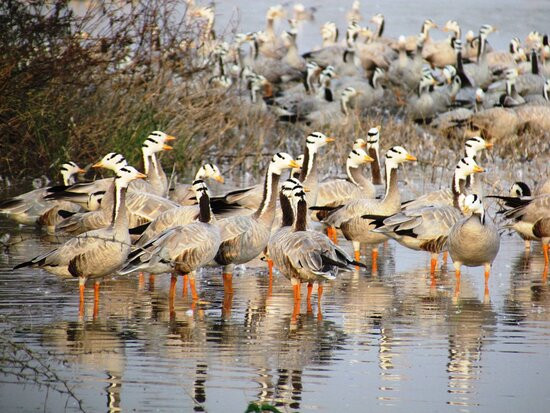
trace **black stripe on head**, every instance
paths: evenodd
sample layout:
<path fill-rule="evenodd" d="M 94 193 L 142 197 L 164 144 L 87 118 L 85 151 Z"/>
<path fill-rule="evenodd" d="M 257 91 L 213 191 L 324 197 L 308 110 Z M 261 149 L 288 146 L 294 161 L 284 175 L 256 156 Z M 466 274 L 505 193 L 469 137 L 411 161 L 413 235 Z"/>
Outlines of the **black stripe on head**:
<path fill-rule="evenodd" d="M 74 167 L 77 167 L 77 164 L 76 163 L 71 161 L 71 162 L 68 163 Z"/>
<path fill-rule="evenodd" d="M 370 132 L 369 130 L 368 135 L 369 136 L 376 136 L 378 133 L 378 131 L 374 132 Z"/>
<path fill-rule="evenodd" d="M 64 166 L 63 165 L 60 169 L 60 171 L 69 171 L 67 170 L 69 169 Z"/>
<path fill-rule="evenodd" d="M 193 181 L 192 185 L 195 186 L 195 185 L 204 184 L 205 182 L 205 181 L 201 179 L 196 179 L 198 180 Z"/>
<path fill-rule="evenodd" d="M 109 160 L 113 159 L 113 158 L 118 155 L 115 153 L 110 153 L 106 159 Z"/>
<path fill-rule="evenodd" d="M 284 156 L 280 153 L 276 153 L 276 155 L 274 155 L 281 159 L 284 159 Z"/>
<path fill-rule="evenodd" d="M 473 200 L 472 202 L 474 203 L 477 202 L 478 198 L 478 195 L 476 194 L 472 194 Z"/>
<path fill-rule="evenodd" d="M 122 158 L 118 160 L 115 164 L 125 163 L 124 162 L 126 161 L 124 157 L 120 157 Z"/>
<path fill-rule="evenodd" d="M 359 154 L 354 148 L 351 152 L 356 155 L 359 156 L 361 155 Z"/>

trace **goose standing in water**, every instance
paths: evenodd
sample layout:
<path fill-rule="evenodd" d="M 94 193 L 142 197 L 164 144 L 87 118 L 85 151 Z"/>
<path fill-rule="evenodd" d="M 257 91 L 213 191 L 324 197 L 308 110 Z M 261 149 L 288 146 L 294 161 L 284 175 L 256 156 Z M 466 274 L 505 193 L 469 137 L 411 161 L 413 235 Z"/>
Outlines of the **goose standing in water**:
<path fill-rule="evenodd" d="M 375 194 L 375 188 L 371 181 L 368 180 L 363 173 L 363 165 L 374 160 L 362 149 L 360 148 L 354 148 L 349 154 L 346 163 L 346 172 L 348 179 L 333 179 L 319 183 L 319 190 L 316 207 L 329 207 L 341 205 L 353 199 L 364 198 L 374 198 Z M 337 243 L 337 236 L 334 228 L 328 226 L 327 234 L 333 242 Z M 322 219 L 322 211 L 312 214 Z"/>
<path fill-rule="evenodd" d="M 268 243 L 275 214 L 278 183 L 283 169 L 294 168 L 298 166 L 288 153 L 277 153 L 272 158 L 267 169 L 262 200 L 258 208 L 254 214 L 245 216 L 232 216 L 216 222 L 220 229 L 222 242 L 214 259 L 215 264 L 223 266 L 224 290 L 227 296 L 233 293 L 232 276 L 235 265 L 247 263 L 263 252 Z"/>
<path fill-rule="evenodd" d="M 457 294 L 460 288 L 461 265 L 465 265 L 470 267 L 474 267 L 483 265 L 485 269 L 485 295 L 488 296 L 488 282 L 492 263 L 499 252 L 500 238 L 496 227 L 486 220 L 483 204 L 480 197 L 476 194 L 469 194 L 464 201 L 463 212 L 471 215 L 464 218 L 455 223 L 451 229 L 447 243 L 448 249 L 455 268 L 457 283 Z"/>
<path fill-rule="evenodd" d="M 294 299 L 295 307 L 293 317 L 295 318 L 299 309 L 301 283 L 308 282 L 307 307 L 311 311 L 311 298 L 313 283 L 318 282 L 318 317 L 321 318 L 321 299 L 323 291 L 323 284 L 325 280 L 333 280 L 336 276 L 339 269 L 351 269 L 350 265 L 361 265 L 349 257 L 346 252 L 337 246 L 325 235 L 319 232 L 307 230 L 307 218 L 308 212 L 307 208 L 306 193 L 296 187 L 293 193 L 293 200 L 296 206 L 296 219 L 292 230 L 281 237 L 278 242 L 282 245 L 282 252 L 275 254 L 273 258 L 275 266 L 291 281 L 294 291 Z"/>
<path fill-rule="evenodd" d="M 33 225 L 37 224 L 41 217 L 53 208 L 57 208 L 61 201 L 43 199 L 51 188 L 46 188 L 39 188 L 17 196 L 0 201 L 0 213 L 5 214 L 11 219 L 21 224 L 28 225 Z M 60 172 L 62 176 L 64 186 L 72 185 L 75 181 L 75 175 L 86 172 L 73 162 L 69 162 L 61 165 Z M 60 207 L 72 209 L 65 202 Z"/>
<path fill-rule="evenodd" d="M 550 231 L 550 211 L 548 211 L 548 215 L 545 217 L 538 220 L 533 226 L 533 231 L 534 235 L 541 239 L 542 246 L 545 264 L 545 268 L 547 269 L 550 263 L 549 256 Z"/>
<path fill-rule="evenodd" d="M 203 180 L 195 180 L 192 184 L 199 203 L 199 220 L 185 225 L 175 225 L 165 230 L 149 241 L 141 247 L 130 254 L 128 264 L 118 273 L 125 274 L 137 271 L 144 271 L 154 273 L 172 272 L 170 296 L 172 299 L 177 279 L 176 274 L 184 274 L 184 284 L 189 280 L 193 301 L 198 300 L 195 283 L 196 270 L 206 265 L 214 259 L 221 243 L 220 230 L 213 222 L 213 216 L 210 206 L 210 199 L 208 189 Z"/>
<path fill-rule="evenodd" d="M 412 155 L 404 148 L 400 146 L 395 146 L 388 150 L 385 157 L 386 181 L 386 191 L 383 200 L 373 199 L 363 199 L 353 200 L 341 206 L 334 208 L 323 222 L 338 228 L 340 228 L 346 239 L 352 241 L 354 252 L 354 257 L 356 261 L 360 261 L 360 243 L 370 244 L 375 246 L 372 250 L 372 264 L 373 272 L 377 270 L 377 262 L 378 250 L 376 245 L 383 242 L 388 238 L 384 235 L 370 231 L 375 228 L 371 220 L 363 218 L 364 215 L 390 215 L 399 211 L 401 204 L 401 199 L 398 186 L 397 170 L 400 164 L 409 161 L 416 161 L 416 157 Z"/>
<path fill-rule="evenodd" d="M 464 193 L 467 178 L 475 173 L 484 172 L 472 158 L 462 158 L 457 165 L 453 177 L 451 189 L 453 196 L 453 205 L 428 205 L 413 209 L 407 209 L 390 216 L 372 217 L 376 228 L 373 232 L 379 232 L 387 235 L 410 249 L 431 252 L 431 263 L 430 274 L 434 275 L 437 264 L 438 254 L 444 250 L 447 237 L 451 228 L 461 217 L 459 198 Z"/>
<path fill-rule="evenodd" d="M 115 178 L 115 200 L 112 210 L 111 223 L 109 227 L 87 232 L 69 240 L 59 247 L 47 253 L 38 256 L 26 262 L 17 265 L 14 269 L 25 267 L 38 267 L 57 275 L 65 277 L 79 277 L 81 314 L 83 310 L 85 281 L 90 278 L 96 280 L 95 285 L 94 315 L 97 315 L 99 295 L 99 279 L 117 270 L 126 260 L 130 251 L 131 245 L 125 201 L 128 186 L 131 181 L 146 177 L 131 166 L 124 166 L 117 170 L 117 174 Z"/>

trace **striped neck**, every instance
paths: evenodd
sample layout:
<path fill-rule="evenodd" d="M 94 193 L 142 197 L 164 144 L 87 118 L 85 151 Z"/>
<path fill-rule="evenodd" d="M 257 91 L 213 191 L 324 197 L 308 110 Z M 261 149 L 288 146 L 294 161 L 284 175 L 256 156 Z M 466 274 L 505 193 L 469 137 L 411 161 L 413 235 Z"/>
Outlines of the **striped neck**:
<path fill-rule="evenodd" d="M 295 232 L 302 231 L 306 231 L 307 229 L 307 204 L 305 200 L 306 199 L 300 199 L 298 202 L 297 206 L 297 210 L 296 221 L 294 225 L 294 230 Z"/>
<path fill-rule="evenodd" d="M 282 220 L 281 227 L 289 227 L 293 225 L 294 219 L 294 212 L 290 201 L 287 196 L 280 192 L 279 199 L 282 212 Z"/>

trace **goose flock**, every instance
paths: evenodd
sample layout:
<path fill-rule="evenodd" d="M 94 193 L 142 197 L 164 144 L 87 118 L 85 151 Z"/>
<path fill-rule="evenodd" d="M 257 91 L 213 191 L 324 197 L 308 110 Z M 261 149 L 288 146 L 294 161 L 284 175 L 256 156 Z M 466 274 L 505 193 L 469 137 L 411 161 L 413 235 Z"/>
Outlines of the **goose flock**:
<path fill-rule="evenodd" d="M 319 317 L 324 283 L 336 278 L 340 270 L 377 271 L 378 245 L 392 239 L 409 249 L 431 253 L 430 273 L 434 281 L 440 252 L 454 260 L 458 291 L 462 266 L 484 266 L 486 292 L 492 264 L 499 250 L 500 234 L 485 210 L 482 182 L 475 176 L 484 171 L 478 156 L 500 138 L 529 128 L 545 130 L 550 118 L 549 92 L 550 82 L 543 77 L 550 74 L 548 37 L 532 31 L 524 43 L 514 38 L 507 53 L 492 50 L 487 39 L 496 29 L 491 25 L 482 25 L 477 36 L 469 31 L 462 43 L 459 23 L 450 20 L 443 27 L 450 37 L 438 43 L 430 38 L 430 31 L 439 27 L 429 19 L 423 22 L 420 34 L 396 39 L 384 37 L 385 17 L 379 13 L 371 18 L 374 28 L 362 27 L 358 1 L 353 4 L 344 41 L 339 42 L 337 25 L 329 21 L 321 27 L 322 48 L 299 54 L 296 41 L 301 21 L 311 17 L 311 11 L 295 6 L 290 29 L 277 36 L 274 23 L 287 15 L 282 6 L 269 8 L 265 30 L 236 35 L 232 45 L 205 35 L 202 48 L 206 59 L 215 59 L 210 85 L 240 95 L 243 113 L 258 111 L 274 114 L 282 122 L 304 123 L 311 130 L 326 130 L 386 104 L 396 103 L 412 120 L 430 124 L 442 132 L 466 128 L 476 133 L 463 141 L 465 154 L 456 156 L 456 166 L 449 188 L 426 193 L 413 199 L 399 185 L 400 170 L 418 160 L 393 136 L 387 146 L 381 138 L 381 125 L 370 128 L 365 136 L 329 136 L 321 132 L 307 133 L 300 156 L 277 151 L 270 159 L 261 184 L 212 195 L 209 180 L 225 182 L 219 167 L 209 162 L 200 167 L 191 183 L 170 185 L 157 154 L 174 149 L 167 143 L 177 138 L 160 131 L 151 132 L 142 142 L 143 174 L 128 164 L 122 153 L 109 152 L 92 167 L 114 172 L 115 177 L 77 183 L 75 175 L 85 172 L 72 161 L 61 166 L 62 183 L 0 201 L 0 211 L 19 224 L 39 226 L 52 233 L 68 236 L 67 241 L 53 250 L 19 264 L 14 268 L 37 267 L 64 278 L 78 278 L 82 311 L 86 280 L 94 280 L 94 315 L 98 307 L 100 280 L 109 275 L 171 274 L 171 298 L 179 275 L 190 285 L 193 302 L 201 301 L 194 278 L 201 268 L 220 267 L 225 297 L 232 296 L 234 267 L 265 256 L 271 283 L 274 268 L 291 281 L 297 315 L 301 298 L 301 284 L 307 284 L 307 307 L 310 312 L 313 285 L 318 284 Z M 550 236 L 550 179 L 532 191 L 524 182 L 513 183 L 509 194 L 488 195 L 497 199 L 506 228 L 516 231 L 530 249 L 530 241 L 541 241 L 547 267 Z M 321 181 L 320 151 L 329 152 L 333 141 L 350 148 L 343 170 L 347 178 Z M 208 31 L 212 31 L 214 8 L 190 5 L 189 17 L 206 20 Z M 370 268 L 362 260 L 362 244 L 371 251 Z M 342 237 L 351 242 L 351 248 L 338 244 Z"/>

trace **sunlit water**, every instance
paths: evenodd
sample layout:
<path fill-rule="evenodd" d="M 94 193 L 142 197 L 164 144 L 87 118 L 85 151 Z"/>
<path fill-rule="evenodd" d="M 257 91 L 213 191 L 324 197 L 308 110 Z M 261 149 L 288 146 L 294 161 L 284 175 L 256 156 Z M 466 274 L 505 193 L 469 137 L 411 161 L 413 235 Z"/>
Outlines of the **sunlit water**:
<path fill-rule="evenodd" d="M 86 411 L 244 411 L 249 402 L 268 402 L 283 411 L 364 411 L 366 405 L 370 410 L 415 411 L 547 411 L 550 331 L 550 300 L 539 243 L 527 257 L 520 239 L 504 235 L 490 281 L 489 297 L 484 294 L 482 268 L 465 269 L 458 298 L 451 262 L 437 271 L 436 286 L 430 284 L 428 255 L 411 252 L 391 242 L 380 250 L 378 274 L 371 273 L 369 251 L 363 251 L 368 270 L 344 273 L 325 288 L 322 305 L 322 320 L 317 319 L 319 308 L 314 300 L 312 313 L 308 313 L 304 299 L 297 320 L 292 320 L 293 298 L 289 281 L 277 274 L 270 293 L 266 268 L 261 264 L 241 271 L 234 281 L 235 295 L 224 311 L 221 275 L 213 269 L 200 274 L 198 285 L 201 304 L 194 307 L 190 298 L 182 295 L 181 279 L 173 306 L 168 298 L 169 276 L 158 275 L 153 285 L 147 278 L 141 286 L 137 277 L 116 277 L 102 282 L 99 313 L 95 320 L 92 314 L 93 288 L 87 288 L 85 315 L 79 318 L 77 281 L 64 281 L 37 269 L 11 270 L 14 264 L 52 247 L 51 241 L 26 228 L 22 235 L 28 239 L 0 255 L 0 309 L 2 337 L 29 347 L 72 389 Z M 9 376 L 1 376 L 0 396 L 2 411 L 76 411 L 79 407 L 75 399 Z M 14 230 L 13 225 L 2 219 L 2 231 Z"/>
<path fill-rule="evenodd" d="M 93 318 L 93 288 L 87 288 L 85 315 L 80 318 L 77 281 L 61 280 L 39 269 L 10 270 L 15 264 L 52 248 L 57 241 L 28 228 L 22 230 L 0 217 L 0 232 L 21 232 L 25 240 L 0 253 L 0 324 L 2 345 L 20 343 L 55 374 L 48 380 L 58 389 L 65 390 L 60 383 L 65 382 L 74 393 L 74 398 L 14 376 L 12 354 L 4 351 L 0 369 L 12 373 L 0 376 L 0 408 L 2 412 L 53 411 L 177 411 L 242 412 L 250 402 L 268 402 L 283 411 L 396 411 L 419 412 L 520 411 L 547 412 L 550 399 L 547 380 L 550 369 L 550 298 L 539 243 L 527 255 L 519 238 L 505 235 L 491 275 L 489 296 L 484 295 L 482 268 L 464 269 L 459 297 L 451 262 L 437 271 L 435 286 L 430 283 L 428 254 L 409 251 L 392 242 L 380 250 L 378 273 L 372 274 L 369 251 L 365 249 L 363 259 L 370 267 L 359 272 L 346 272 L 325 287 L 320 321 L 316 301 L 310 315 L 303 300 L 299 316 L 293 321 L 293 295 L 288 280 L 277 275 L 270 291 L 265 267 L 261 262 L 240 271 L 234 281 L 235 293 L 231 303 L 224 303 L 221 275 L 215 269 L 202 272 L 197 279 L 201 304 L 193 306 L 189 296 L 182 295 L 181 279 L 173 306 L 168 298 L 169 276 L 158 275 L 154 284 L 147 280 L 141 285 L 136 277 L 115 277 L 102 281 L 99 314 Z M 467 31 L 489 22 L 501 28 L 492 43 L 502 49 L 514 34 L 523 37 L 532 29 L 545 30 L 550 9 L 549 1 L 482 2 L 363 2 L 364 17 L 381 11 L 387 16 L 387 34 L 416 33 L 423 19 L 429 17 L 440 23 L 456 17 Z M 317 22 L 304 24 L 299 42 L 304 51 L 317 45 L 319 24 L 330 19 L 343 26 L 349 2 L 317 4 Z M 244 13 L 242 2 L 224 2 L 218 5 L 218 27 L 224 28 L 237 3 L 241 8 L 240 18 L 242 31 L 262 28 L 264 11 L 272 2 L 250 2 Z M 22 350 L 14 356 L 20 360 L 26 357 Z M 43 374 L 35 375 L 43 383 Z"/>

